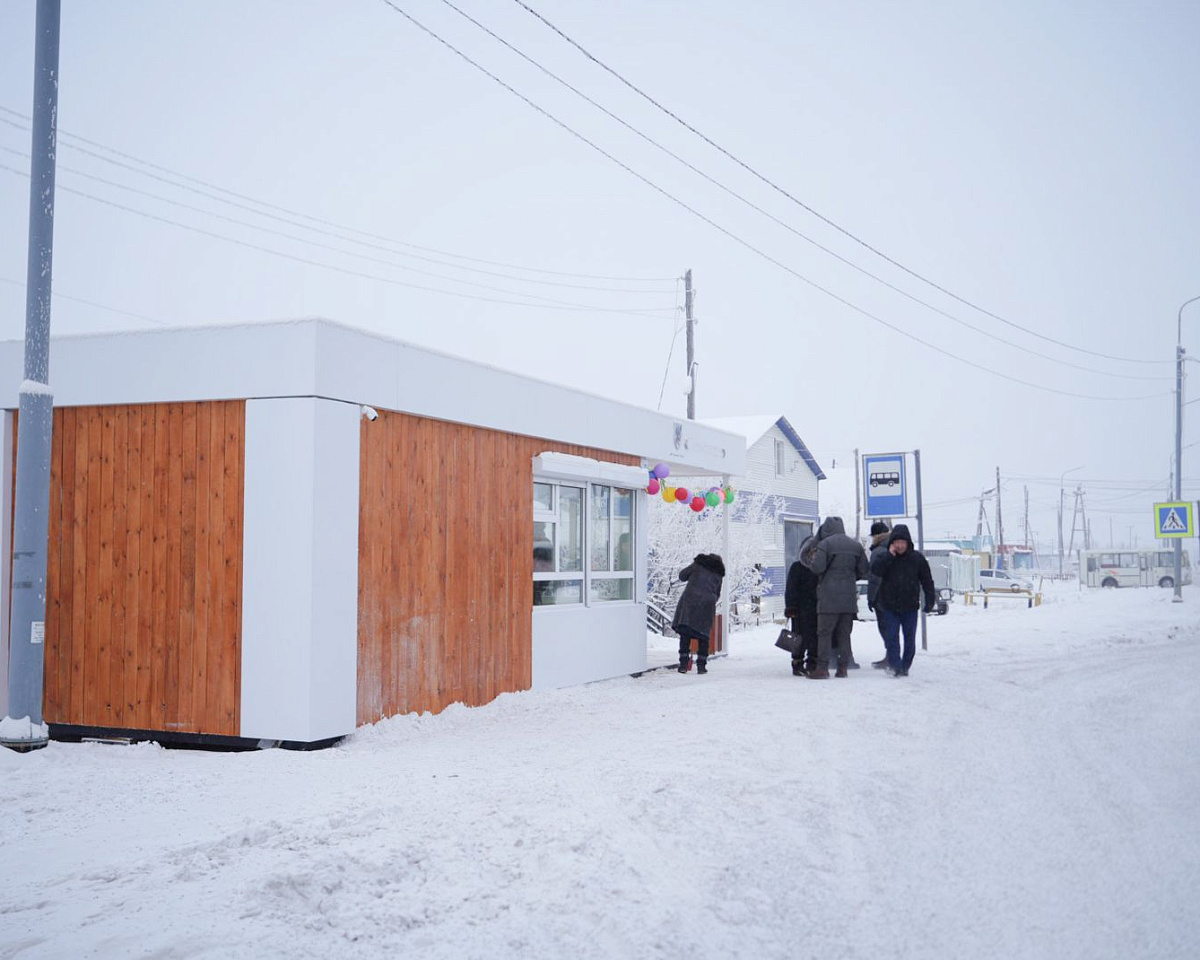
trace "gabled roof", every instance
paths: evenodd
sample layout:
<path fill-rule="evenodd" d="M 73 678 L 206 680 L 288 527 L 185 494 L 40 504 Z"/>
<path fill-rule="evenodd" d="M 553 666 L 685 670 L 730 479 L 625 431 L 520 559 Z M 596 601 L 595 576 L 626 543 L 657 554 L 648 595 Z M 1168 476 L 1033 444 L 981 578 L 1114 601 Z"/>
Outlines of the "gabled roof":
<path fill-rule="evenodd" d="M 756 443 L 774 427 L 778 427 L 819 480 L 825 480 L 826 476 L 813 456 L 785 416 L 756 415 L 743 417 L 707 418 L 703 422 L 722 431 L 738 434 L 745 437 L 748 449 Z"/>

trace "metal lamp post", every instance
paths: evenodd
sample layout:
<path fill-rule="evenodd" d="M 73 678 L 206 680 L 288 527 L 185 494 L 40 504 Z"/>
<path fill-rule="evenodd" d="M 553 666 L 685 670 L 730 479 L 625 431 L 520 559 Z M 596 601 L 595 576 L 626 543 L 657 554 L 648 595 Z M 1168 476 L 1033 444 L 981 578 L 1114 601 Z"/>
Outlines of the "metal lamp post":
<path fill-rule="evenodd" d="M 1175 456 L 1174 461 L 1174 498 L 1177 503 L 1182 497 L 1181 466 L 1182 442 L 1182 400 L 1183 366 L 1185 351 L 1182 345 L 1182 313 L 1186 306 L 1200 300 L 1200 295 L 1186 301 L 1180 306 L 1177 316 L 1176 382 Z M 1174 602 L 1182 602 L 1182 543 L 1177 538 L 1174 543 Z"/>

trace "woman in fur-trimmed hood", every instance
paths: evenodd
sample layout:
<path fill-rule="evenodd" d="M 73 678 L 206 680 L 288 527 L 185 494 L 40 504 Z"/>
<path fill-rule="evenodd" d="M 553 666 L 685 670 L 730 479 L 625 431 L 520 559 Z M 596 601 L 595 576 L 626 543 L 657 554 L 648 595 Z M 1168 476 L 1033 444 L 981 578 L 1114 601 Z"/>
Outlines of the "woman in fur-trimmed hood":
<path fill-rule="evenodd" d="M 706 673 L 709 637 L 716 614 L 716 604 L 721 592 L 725 569 L 722 558 L 716 554 L 697 554 L 692 563 L 680 571 L 679 577 L 686 585 L 675 611 L 672 626 L 680 638 L 680 673 L 686 672 L 690 667 L 690 645 L 693 638 L 697 641 L 697 667 L 699 673 Z"/>

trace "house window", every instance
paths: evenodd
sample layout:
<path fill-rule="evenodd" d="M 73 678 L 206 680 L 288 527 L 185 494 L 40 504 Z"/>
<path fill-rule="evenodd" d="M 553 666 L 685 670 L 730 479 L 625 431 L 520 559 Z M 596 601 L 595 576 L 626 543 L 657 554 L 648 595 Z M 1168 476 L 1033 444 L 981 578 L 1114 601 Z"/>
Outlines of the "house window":
<path fill-rule="evenodd" d="M 785 445 L 783 441 L 777 439 L 775 442 L 775 476 L 780 477 L 785 476 Z"/>
<path fill-rule="evenodd" d="M 589 604 L 634 599 L 634 491 L 603 484 L 535 481 L 533 485 L 534 508 L 533 551 L 534 605 Z"/>

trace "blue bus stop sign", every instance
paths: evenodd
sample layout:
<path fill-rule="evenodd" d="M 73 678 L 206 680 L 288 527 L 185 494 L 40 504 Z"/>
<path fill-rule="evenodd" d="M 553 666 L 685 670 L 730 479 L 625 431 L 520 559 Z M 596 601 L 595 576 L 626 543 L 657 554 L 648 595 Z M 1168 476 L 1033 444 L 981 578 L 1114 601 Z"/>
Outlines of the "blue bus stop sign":
<path fill-rule="evenodd" d="M 864 516 L 870 519 L 908 517 L 907 497 L 906 456 L 902 453 L 863 455 L 861 465 L 865 507 Z"/>

